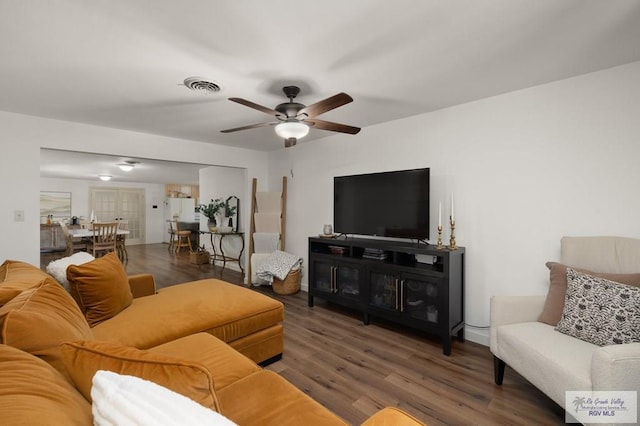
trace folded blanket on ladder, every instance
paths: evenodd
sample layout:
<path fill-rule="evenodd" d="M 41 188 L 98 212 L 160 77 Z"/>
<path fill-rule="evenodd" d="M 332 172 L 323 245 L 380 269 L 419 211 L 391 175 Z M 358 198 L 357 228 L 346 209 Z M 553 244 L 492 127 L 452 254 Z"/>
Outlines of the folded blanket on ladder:
<path fill-rule="evenodd" d="M 280 248 L 280 233 L 259 233 L 257 232 L 253 234 L 254 249 L 254 253 L 271 253 L 276 250 Z"/>
<path fill-rule="evenodd" d="M 298 256 L 278 250 L 276 250 L 267 257 L 261 264 L 257 266 L 256 274 L 260 279 L 273 283 L 273 276 L 283 281 L 292 269 L 296 269 L 300 267 L 302 263 L 302 259 Z"/>
<path fill-rule="evenodd" d="M 262 264 L 270 255 L 272 253 L 255 253 L 251 255 L 250 263 L 251 267 L 251 283 L 257 286 L 265 284 L 271 284 L 271 282 L 267 282 L 259 278 L 257 275 L 258 266 Z M 270 273 L 268 277 L 271 277 Z"/>
<path fill-rule="evenodd" d="M 281 213 L 254 213 L 255 233 L 281 233 Z"/>

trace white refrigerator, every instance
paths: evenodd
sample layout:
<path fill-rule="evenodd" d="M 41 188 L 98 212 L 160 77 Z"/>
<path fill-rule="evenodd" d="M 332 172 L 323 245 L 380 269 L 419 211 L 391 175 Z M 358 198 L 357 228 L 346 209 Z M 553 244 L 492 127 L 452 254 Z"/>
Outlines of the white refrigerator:
<path fill-rule="evenodd" d="M 167 203 L 165 203 L 165 209 L 164 213 L 165 221 L 165 231 L 163 241 L 169 243 L 169 233 L 170 227 L 169 220 L 173 220 L 175 216 L 179 222 L 195 222 L 195 199 L 191 198 L 167 198 Z"/>
<path fill-rule="evenodd" d="M 167 219 L 173 219 L 176 215 L 179 221 L 184 222 L 195 222 L 195 199 L 191 198 L 168 198 L 168 212 Z"/>

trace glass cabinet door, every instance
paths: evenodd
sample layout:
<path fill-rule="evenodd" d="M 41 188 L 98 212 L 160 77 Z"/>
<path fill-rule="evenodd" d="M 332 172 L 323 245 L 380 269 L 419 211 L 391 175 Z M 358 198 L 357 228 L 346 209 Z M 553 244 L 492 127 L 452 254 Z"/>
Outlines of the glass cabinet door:
<path fill-rule="evenodd" d="M 355 299 L 360 299 L 360 272 L 358 267 L 347 265 L 337 265 L 335 271 L 334 280 L 335 278 L 335 287 L 336 293 L 340 296 Z"/>
<path fill-rule="evenodd" d="M 403 279 L 403 292 L 404 294 L 403 309 L 406 315 L 414 319 L 431 323 L 438 323 L 438 301 L 439 291 L 437 282 L 428 281 L 408 278 Z"/>
<path fill-rule="evenodd" d="M 404 318 L 435 324 L 439 321 L 438 309 L 439 303 L 439 289 L 437 281 L 431 281 L 427 279 L 389 273 L 370 271 L 369 276 L 369 306 L 388 311 L 395 311 Z"/>
<path fill-rule="evenodd" d="M 397 275 L 371 271 L 369 275 L 369 304 L 374 307 L 387 310 L 398 310 L 399 304 L 399 284 Z"/>
<path fill-rule="evenodd" d="M 353 299 L 359 299 L 361 291 L 360 286 L 360 267 L 354 266 L 344 263 L 317 261 L 313 264 L 314 268 L 312 286 L 317 291 L 342 297 Z"/>
<path fill-rule="evenodd" d="M 323 262 L 315 261 L 313 267 L 314 265 L 314 271 L 311 286 L 316 290 L 325 293 L 325 292 L 329 294 L 333 292 L 333 267 L 331 264 Z"/>

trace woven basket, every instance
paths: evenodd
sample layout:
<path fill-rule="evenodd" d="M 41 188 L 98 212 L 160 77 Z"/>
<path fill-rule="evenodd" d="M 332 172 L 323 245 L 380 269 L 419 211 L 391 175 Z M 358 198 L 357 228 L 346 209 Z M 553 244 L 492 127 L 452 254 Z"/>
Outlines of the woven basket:
<path fill-rule="evenodd" d="M 283 295 L 295 294 L 300 290 L 301 276 L 301 271 L 302 267 L 289 272 L 285 279 L 281 280 L 275 277 L 274 276 L 273 283 L 273 289 L 275 293 Z"/>
<path fill-rule="evenodd" d="M 209 252 L 205 250 L 206 251 L 199 251 L 191 252 L 190 255 L 190 263 L 199 265 L 208 263 L 210 260 L 210 256 Z"/>

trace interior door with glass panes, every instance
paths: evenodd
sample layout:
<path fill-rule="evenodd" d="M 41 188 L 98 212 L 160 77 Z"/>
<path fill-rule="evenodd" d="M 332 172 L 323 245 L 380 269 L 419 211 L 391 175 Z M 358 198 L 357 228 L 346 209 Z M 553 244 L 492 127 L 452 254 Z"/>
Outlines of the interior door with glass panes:
<path fill-rule="evenodd" d="M 144 243 L 144 225 L 145 221 L 144 212 L 144 199 L 145 193 L 143 189 L 118 188 L 90 188 L 90 209 L 94 214 L 98 221 L 107 221 L 124 220 L 128 221 L 128 226 L 129 234 L 126 239 L 126 245 L 132 245 Z"/>

